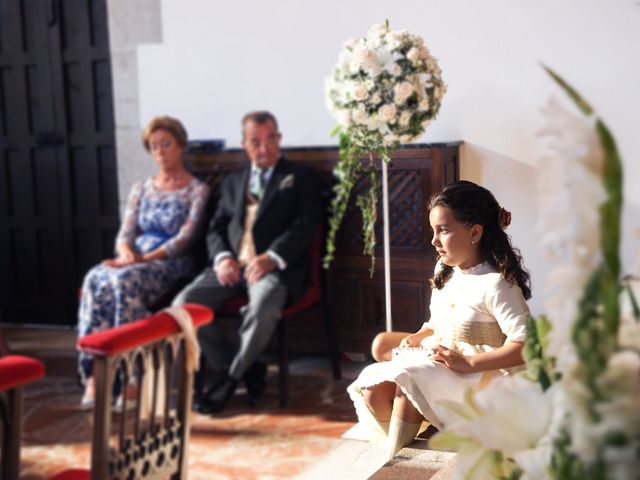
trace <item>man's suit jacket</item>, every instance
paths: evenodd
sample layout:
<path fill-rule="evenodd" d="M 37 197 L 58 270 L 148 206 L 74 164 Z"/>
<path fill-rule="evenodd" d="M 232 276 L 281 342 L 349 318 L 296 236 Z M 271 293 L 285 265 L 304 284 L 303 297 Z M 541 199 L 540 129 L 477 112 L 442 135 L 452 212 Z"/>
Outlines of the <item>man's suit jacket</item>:
<path fill-rule="evenodd" d="M 257 256 L 270 249 L 280 255 L 287 265 L 285 270 L 276 270 L 289 293 L 292 301 L 299 299 L 304 293 L 308 284 L 309 258 L 308 253 L 310 243 L 322 219 L 322 203 L 319 185 L 313 171 L 308 167 L 290 162 L 281 157 L 275 167 L 267 185 L 257 211 L 252 233 Z M 231 251 L 237 260 L 240 241 L 243 233 L 247 200 L 247 192 L 251 170 L 250 166 L 227 175 L 223 181 L 217 210 L 209 225 L 207 240 L 209 255 L 212 260 L 222 251 Z"/>

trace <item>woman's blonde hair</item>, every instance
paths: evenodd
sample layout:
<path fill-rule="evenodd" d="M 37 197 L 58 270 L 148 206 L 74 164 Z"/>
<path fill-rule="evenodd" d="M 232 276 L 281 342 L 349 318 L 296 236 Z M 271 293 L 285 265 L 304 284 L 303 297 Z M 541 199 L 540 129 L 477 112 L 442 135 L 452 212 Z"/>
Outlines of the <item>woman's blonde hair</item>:
<path fill-rule="evenodd" d="M 185 148 L 187 144 L 187 134 L 186 130 L 180 121 L 172 117 L 164 115 L 166 116 L 156 116 L 148 123 L 143 132 L 142 138 L 144 147 L 148 151 L 150 151 L 149 139 L 152 133 L 161 129 L 167 131 L 173 136 L 180 147 Z"/>

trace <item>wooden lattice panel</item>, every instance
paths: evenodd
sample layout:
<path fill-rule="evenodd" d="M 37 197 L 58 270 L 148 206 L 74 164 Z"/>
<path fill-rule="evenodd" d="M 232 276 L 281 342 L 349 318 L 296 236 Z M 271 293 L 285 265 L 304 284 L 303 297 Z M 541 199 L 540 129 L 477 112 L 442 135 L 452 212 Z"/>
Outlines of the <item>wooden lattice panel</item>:
<path fill-rule="evenodd" d="M 423 192 L 423 175 L 421 170 L 389 170 L 388 180 L 389 188 L 390 247 L 417 248 L 425 248 L 423 226 L 422 222 L 425 200 Z M 368 176 L 361 176 L 354 187 L 348 207 L 338 237 L 338 246 L 363 248 L 362 231 L 362 219 L 360 210 L 356 205 L 356 199 L 358 195 L 366 195 L 370 188 L 370 182 Z M 376 232 L 378 246 L 382 246 L 383 230 L 383 221 L 382 188 L 380 184 L 378 194 Z"/>

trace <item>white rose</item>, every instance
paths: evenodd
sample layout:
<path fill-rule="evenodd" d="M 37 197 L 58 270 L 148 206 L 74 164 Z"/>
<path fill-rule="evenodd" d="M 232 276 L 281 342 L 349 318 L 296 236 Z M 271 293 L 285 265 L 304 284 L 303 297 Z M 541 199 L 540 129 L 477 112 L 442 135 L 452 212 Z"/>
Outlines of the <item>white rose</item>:
<path fill-rule="evenodd" d="M 393 76 L 398 77 L 402 74 L 402 70 L 400 66 L 396 63 L 391 67 L 391 71 L 390 72 Z"/>
<path fill-rule="evenodd" d="M 368 116 L 364 108 L 358 108 L 353 112 L 352 117 L 353 122 L 357 124 L 363 125 L 367 123 Z"/>
<path fill-rule="evenodd" d="M 350 76 L 358 73 L 362 67 L 361 62 L 354 58 L 352 58 L 349 64 L 348 71 Z"/>
<path fill-rule="evenodd" d="M 375 24 L 371 26 L 367 32 L 367 36 L 379 36 L 384 34 L 388 31 L 387 30 L 386 26 L 382 24 Z"/>
<path fill-rule="evenodd" d="M 391 104 L 386 104 L 379 108 L 378 113 L 378 118 L 383 121 L 389 123 L 395 119 L 397 110 L 395 105 Z"/>
<path fill-rule="evenodd" d="M 420 59 L 420 52 L 417 48 L 413 47 L 407 53 L 407 58 L 413 63 Z"/>
<path fill-rule="evenodd" d="M 381 103 L 382 100 L 380 94 L 378 93 L 373 94 L 370 99 L 371 104 L 376 105 L 380 103 Z"/>
<path fill-rule="evenodd" d="M 349 127 L 349 126 L 351 122 L 351 115 L 349 111 L 345 110 L 338 111 L 336 117 L 339 124 L 344 126 L 345 127 Z"/>
<path fill-rule="evenodd" d="M 372 50 L 365 46 L 361 45 L 356 47 L 354 51 L 354 59 L 362 64 L 376 59 L 376 53 Z"/>
<path fill-rule="evenodd" d="M 411 114 L 409 111 L 405 111 L 400 115 L 399 122 L 400 126 L 405 127 L 409 124 L 411 118 Z"/>
<path fill-rule="evenodd" d="M 358 46 L 354 51 L 354 56 L 351 65 L 351 72 L 355 74 L 361 69 L 375 77 L 379 74 L 381 70 L 377 53 L 373 50 L 370 49 L 365 46 Z"/>
<path fill-rule="evenodd" d="M 358 101 L 362 101 L 367 99 L 369 97 L 369 93 L 367 89 L 364 85 L 358 83 L 352 91 L 353 98 Z"/>
<path fill-rule="evenodd" d="M 338 59 L 337 68 L 339 70 L 347 70 L 349 65 L 353 59 L 352 53 L 351 52 L 347 50 L 343 50 L 339 55 Z"/>
<path fill-rule="evenodd" d="M 372 48 L 377 49 L 383 45 L 386 31 L 386 26 L 377 24 L 371 27 L 367 33 L 365 42 Z"/>
<path fill-rule="evenodd" d="M 395 49 L 401 46 L 405 39 L 405 35 L 401 32 L 395 31 L 391 31 L 386 34 L 385 39 L 388 45 L 391 50 Z"/>
<path fill-rule="evenodd" d="M 344 42 L 343 47 L 345 49 L 354 49 L 356 46 L 358 42 L 358 39 L 356 38 L 351 38 Z"/>
<path fill-rule="evenodd" d="M 414 92 L 414 88 L 412 84 L 405 81 L 398 84 L 394 87 L 394 99 L 395 103 L 399 105 L 405 102 Z"/>
<path fill-rule="evenodd" d="M 423 111 L 428 111 L 430 107 L 430 103 L 428 98 L 426 97 L 424 97 L 420 102 L 418 106 L 418 110 Z"/>
<path fill-rule="evenodd" d="M 397 140 L 396 136 L 390 133 L 387 134 L 383 136 L 383 141 L 386 147 L 392 147 L 395 143 Z"/>

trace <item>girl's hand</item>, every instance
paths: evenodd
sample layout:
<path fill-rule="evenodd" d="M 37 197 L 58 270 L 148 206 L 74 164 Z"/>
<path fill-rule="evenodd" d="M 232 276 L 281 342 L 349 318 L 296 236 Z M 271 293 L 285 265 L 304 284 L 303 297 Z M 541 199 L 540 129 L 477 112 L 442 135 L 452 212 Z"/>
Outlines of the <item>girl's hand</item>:
<path fill-rule="evenodd" d="M 421 341 L 424 337 L 424 335 L 419 333 L 414 333 L 403 338 L 400 343 L 400 347 L 403 348 L 413 347 L 417 347 L 419 346 Z"/>
<path fill-rule="evenodd" d="M 470 362 L 470 357 L 467 357 L 453 350 L 441 345 L 438 345 L 432 349 L 431 360 L 444 364 L 445 366 L 454 371 L 461 373 L 471 373 L 475 371 L 474 367 Z"/>

